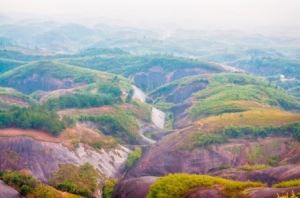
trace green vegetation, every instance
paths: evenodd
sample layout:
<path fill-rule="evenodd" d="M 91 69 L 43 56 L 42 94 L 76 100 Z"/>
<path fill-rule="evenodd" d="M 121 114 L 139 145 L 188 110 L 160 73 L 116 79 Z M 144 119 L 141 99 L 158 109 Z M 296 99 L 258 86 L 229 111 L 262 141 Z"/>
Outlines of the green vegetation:
<path fill-rule="evenodd" d="M 248 188 L 255 187 L 263 187 L 264 184 L 256 182 L 245 182 L 235 181 L 218 177 L 209 176 L 205 175 L 181 174 L 172 174 L 159 178 L 155 183 L 151 185 L 150 190 L 147 197 L 150 198 L 168 198 L 166 197 L 178 198 L 187 196 L 191 190 L 199 187 L 205 187 L 209 188 L 215 185 L 219 185 L 226 196 L 233 198 L 237 197 L 239 193 Z"/>
<path fill-rule="evenodd" d="M 54 173 L 50 183 L 58 189 L 64 191 L 80 195 L 87 197 L 92 197 L 93 193 L 96 191 L 97 187 L 97 178 L 98 174 L 96 170 L 89 164 L 85 164 L 78 167 L 72 164 L 62 164 L 64 165 L 60 165 L 59 169 Z"/>
<path fill-rule="evenodd" d="M 13 187 L 23 195 L 25 196 L 29 193 L 32 192 L 37 185 L 38 183 L 33 177 L 27 174 L 21 172 L 7 171 L 8 172 L 4 172 L 1 178 L 5 183 Z"/>
<path fill-rule="evenodd" d="M 194 137 L 195 145 L 195 146 L 200 147 L 204 146 L 203 147 L 213 144 L 217 144 L 224 143 L 226 140 L 225 136 L 221 134 L 203 133 L 199 133 Z"/>
<path fill-rule="evenodd" d="M 162 67 L 166 71 L 177 69 L 186 68 L 201 68 L 205 70 L 215 72 L 222 71 L 222 68 L 214 64 L 206 62 L 202 62 L 197 60 L 179 57 L 170 56 L 166 55 L 151 55 L 139 56 L 133 55 L 126 53 L 122 52 L 118 53 L 110 54 L 109 56 L 100 54 L 101 55 L 97 55 L 93 54 L 88 56 L 80 57 L 65 58 L 59 60 L 67 63 L 84 67 L 121 74 L 128 76 L 137 72 L 146 71 L 150 68 L 158 65 Z"/>
<path fill-rule="evenodd" d="M 38 181 L 30 175 L 24 172 L 12 171 L 6 171 L 1 174 L 0 177 L 6 184 L 11 186 L 17 190 L 22 195 L 26 197 L 27 198 L 80 198 L 79 196 L 67 193 L 63 193 L 50 186 L 49 186 Z"/>
<path fill-rule="evenodd" d="M 105 181 L 103 188 L 103 195 L 102 193 L 103 198 L 112 198 L 113 193 L 115 185 L 117 184 L 117 181 L 114 179 L 109 179 Z"/>
<path fill-rule="evenodd" d="M 142 151 L 141 148 L 138 147 L 134 149 L 129 155 L 127 159 L 125 165 L 126 163 L 126 168 L 128 169 L 132 167 L 133 167 L 134 164 L 139 160 L 142 155 Z"/>
<path fill-rule="evenodd" d="M 211 144 L 217 144 L 226 142 L 229 138 L 254 138 L 272 136 L 270 135 L 279 136 L 284 136 L 288 135 L 293 136 L 296 140 L 300 141 L 300 123 L 292 123 L 290 124 L 289 124 L 277 127 L 255 127 L 251 126 L 243 127 L 227 127 L 218 132 L 214 133 L 199 133 L 195 134 L 193 138 L 194 142 L 194 145 L 199 147 L 203 146 L 207 146 Z"/>
<path fill-rule="evenodd" d="M 49 99 L 45 105 L 48 109 L 55 109 L 76 108 L 82 108 L 95 107 L 107 105 L 111 105 L 116 102 L 120 100 L 114 98 L 110 95 L 91 94 L 87 93 L 86 94 L 82 93 L 74 93 L 76 94 L 65 95 L 61 96 L 58 98 Z"/>
<path fill-rule="evenodd" d="M 101 132 L 102 132 L 106 135 L 114 136 L 115 137 L 119 139 L 119 141 L 129 143 L 134 143 L 137 141 L 138 135 L 138 125 L 136 120 L 134 116 L 129 112 L 124 111 L 119 109 L 115 112 L 107 113 L 103 113 L 100 115 L 81 115 L 76 118 L 78 120 L 82 122 L 87 122 L 87 121 L 91 122 L 96 123 Z"/>
<path fill-rule="evenodd" d="M 100 85 L 98 89 L 98 92 L 101 93 L 108 95 L 109 95 L 113 98 L 118 98 L 120 97 L 122 93 L 120 88 L 115 85 L 111 83 L 104 83 Z M 117 81 L 115 80 L 113 79 L 113 81 Z"/>
<path fill-rule="evenodd" d="M 60 84 L 64 84 L 64 87 L 70 87 L 76 83 L 90 83 L 95 82 L 96 77 L 102 73 L 98 72 L 93 72 L 88 69 L 79 68 L 69 65 L 51 61 L 42 61 L 26 64 L 21 66 L 10 70 L 0 75 L 0 84 L 3 86 L 12 87 L 24 93 L 31 93 L 37 90 L 50 90 L 57 86 L 63 86 Z M 57 81 L 61 80 L 61 82 Z"/>
<path fill-rule="evenodd" d="M 296 179 L 294 180 L 284 181 L 273 185 L 272 187 L 277 188 L 286 188 L 291 187 L 300 186 L 300 179 Z"/>
<path fill-rule="evenodd" d="M 213 77 L 210 81 L 209 87 L 201 91 L 196 94 L 197 102 L 190 110 L 190 114 L 195 118 L 204 117 L 226 113 L 241 112 L 249 110 L 254 107 L 248 105 L 248 103 L 242 103 L 237 101 L 254 101 L 260 104 L 266 105 L 277 106 L 289 110 L 296 109 L 300 109 L 300 102 L 294 97 L 290 95 L 282 89 L 277 88 L 273 86 L 269 83 L 259 78 L 256 78 L 242 74 L 218 74 Z"/>
<path fill-rule="evenodd" d="M 52 98 L 47 101 L 45 105 L 47 108 L 52 109 L 78 108 L 99 107 L 99 106 L 110 105 L 117 103 L 121 101 L 121 97 L 120 99 L 122 93 L 120 88 L 112 83 L 102 83 L 104 84 L 100 84 L 97 91 L 99 93 L 91 93 L 90 89 L 94 88 L 93 86 L 89 87 L 85 90 L 81 92 L 64 95 L 57 98 Z"/>
<path fill-rule="evenodd" d="M 14 127 L 26 129 L 34 129 L 43 130 L 50 133 L 54 135 L 58 135 L 64 128 L 65 127 L 63 122 L 59 120 L 58 116 L 55 112 L 49 111 L 43 108 L 36 106 L 28 108 L 20 108 L 16 107 L 12 108 L 8 111 L 0 111 L 0 128 L 5 128 Z"/>
<path fill-rule="evenodd" d="M 264 170 L 269 168 L 270 166 L 263 164 L 256 164 L 252 165 L 246 164 L 247 165 L 240 166 L 239 169 L 242 170 L 250 172 L 253 171 L 260 170 Z"/>

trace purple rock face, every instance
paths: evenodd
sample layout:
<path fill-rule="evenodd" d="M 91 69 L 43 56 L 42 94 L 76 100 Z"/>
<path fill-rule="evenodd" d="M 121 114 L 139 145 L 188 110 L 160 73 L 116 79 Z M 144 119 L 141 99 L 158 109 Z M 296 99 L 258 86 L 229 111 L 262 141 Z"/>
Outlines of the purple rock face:
<path fill-rule="evenodd" d="M 0 198 L 20 198 L 22 197 L 16 190 L 9 186 L 8 186 L 1 181 L 0 182 Z"/>
<path fill-rule="evenodd" d="M 158 178 L 155 177 L 147 176 L 145 177 L 133 178 L 121 181 L 122 182 L 119 182 L 115 189 L 115 191 L 113 195 L 113 198 L 121 198 L 119 197 L 126 198 L 142 198 L 146 197 L 149 190 L 150 185 Z"/>
<path fill-rule="evenodd" d="M 197 148 L 192 150 L 180 149 L 182 145 L 180 142 L 184 140 L 185 133 L 173 134 L 163 139 L 157 144 L 150 148 L 139 161 L 134 168 L 130 170 L 128 177 L 155 176 L 162 176 L 171 173 L 181 172 L 201 174 L 206 174 L 241 180 L 258 180 L 270 184 L 288 179 L 293 179 L 299 177 L 300 173 L 300 166 L 294 162 L 299 160 L 299 143 L 295 142 L 295 146 L 292 148 L 288 146 L 288 142 L 293 141 L 289 138 L 275 138 L 275 137 L 256 140 L 236 140 L 220 145 L 215 145 L 205 148 Z M 249 172 L 239 169 L 239 167 L 248 164 L 268 164 L 268 160 L 274 156 L 278 156 L 278 162 L 283 161 L 288 162 L 290 165 L 271 167 L 264 170 L 260 170 Z M 261 152 L 259 155 L 253 156 L 252 154 L 257 148 Z M 274 145 L 275 143 L 282 146 L 275 148 Z"/>
<path fill-rule="evenodd" d="M 0 138 L 0 170 L 8 170 L 6 169 L 18 170 L 25 169 L 30 171 L 34 176 L 43 181 L 47 181 L 51 176 L 52 172 L 57 169 L 59 164 L 70 163 L 77 164 L 76 158 L 72 154 L 69 150 L 61 145 L 56 143 L 42 142 L 37 141 L 30 138 L 22 137 L 15 137 L 11 138 Z"/>

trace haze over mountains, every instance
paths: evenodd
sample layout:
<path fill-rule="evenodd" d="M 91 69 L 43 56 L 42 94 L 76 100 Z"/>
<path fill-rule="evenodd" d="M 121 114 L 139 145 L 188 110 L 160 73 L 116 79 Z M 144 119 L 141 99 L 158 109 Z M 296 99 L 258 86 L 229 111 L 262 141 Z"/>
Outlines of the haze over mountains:
<path fill-rule="evenodd" d="M 231 197 L 270 198 L 298 196 L 300 192 L 300 56 L 300 37 L 296 34 L 277 32 L 270 34 L 262 31 L 258 33 L 236 30 L 188 29 L 173 27 L 153 28 L 116 23 L 91 21 L 89 23 L 34 19 L 17 20 L 2 15 L 0 22 L 0 198 L 13 198 L 17 197 L 36 198 L 96 197 L 155 198 L 200 197 L 222 198 Z"/>

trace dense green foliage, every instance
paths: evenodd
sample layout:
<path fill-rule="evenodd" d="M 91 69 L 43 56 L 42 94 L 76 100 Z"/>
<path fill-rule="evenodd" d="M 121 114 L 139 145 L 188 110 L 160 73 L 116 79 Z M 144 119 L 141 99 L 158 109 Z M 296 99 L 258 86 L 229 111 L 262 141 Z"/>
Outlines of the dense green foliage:
<path fill-rule="evenodd" d="M 125 165 L 126 163 L 126 168 L 128 169 L 132 167 L 140 158 L 142 156 L 142 152 L 141 148 L 138 147 L 134 149 L 129 155 L 127 159 Z"/>
<path fill-rule="evenodd" d="M 296 140 L 300 141 L 300 123 L 291 123 L 293 124 L 289 124 L 277 127 L 269 126 L 271 127 L 256 127 L 252 126 L 244 127 L 238 127 L 230 126 L 232 127 L 227 127 L 218 132 L 214 133 L 200 133 L 196 134 L 193 138 L 195 147 L 196 146 L 206 146 L 212 144 L 217 144 L 226 142 L 229 138 L 255 138 L 262 137 L 262 138 L 273 135 L 276 136 L 291 136 L 295 138 Z"/>
<path fill-rule="evenodd" d="M 78 194 L 87 197 L 92 197 L 93 193 L 96 191 L 97 187 L 97 180 L 98 174 L 96 170 L 89 164 L 85 164 L 78 167 L 74 165 L 70 164 L 64 164 L 59 167 L 59 168 L 53 175 L 53 176 L 51 180 L 51 184 L 55 186 L 57 189 L 75 194 Z"/>
<path fill-rule="evenodd" d="M 0 179 L 4 181 L 7 185 L 11 186 L 14 188 L 24 196 L 27 198 L 79 198 L 79 196 L 70 194 L 63 193 L 50 186 L 43 184 L 31 176 L 24 172 L 12 171 L 6 171 L 0 175 Z"/>
<path fill-rule="evenodd" d="M 102 193 L 103 198 L 112 198 L 113 193 L 115 185 L 117 184 L 117 181 L 114 179 L 109 179 L 105 181 L 103 188 L 103 195 Z"/>
<path fill-rule="evenodd" d="M 273 185 L 272 187 L 277 188 L 286 188 L 291 187 L 300 186 L 300 181 L 299 179 L 295 179 L 295 180 L 284 181 Z"/>
<path fill-rule="evenodd" d="M 100 85 L 98 89 L 98 92 L 104 94 L 109 95 L 113 98 L 119 98 L 121 95 L 122 94 L 121 89 L 112 83 L 104 83 Z M 113 80 L 114 82 L 114 79 Z"/>
<path fill-rule="evenodd" d="M 127 112 L 119 110 L 118 112 L 98 115 L 82 115 L 78 117 L 78 121 L 84 122 L 89 121 L 95 123 L 99 127 L 100 131 L 104 133 L 106 135 L 114 136 L 114 137 L 118 138 L 119 141 L 129 143 L 136 143 L 138 135 L 138 125 L 136 120 L 133 115 Z"/>
<path fill-rule="evenodd" d="M 59 120 L 59 118 L 57 114 L 56 113 L 37 106 L 33 106 L 35 107 L 25 108 L 20 108 L 16 107 L 11 109 L 8 111 L 1 111 L 0 114 L 0 128 L 6 128 L 13 127 L 27 129 L 34 129 L 43 130 L 48 132 L 54 135 L 58 135 L 64 128 L 65 127 L 63 122 Z"/>
<path fill-rule="evenodd" d="M 233 198 L 237 197 L 239 193 L 248 188 L 255 187 L 260 187 L 265 186 L 261 183 L 255 182 L 245 182 L 235 181 L 218 177 L 214 177 L 205 175 L 180 174 L 171 174 L 160 178 L 153 184 L 151 185 L 147 198 L 166 198 L 170 197 L 175 198 L 179 198 L 187 196 L 190 190 L 194 189 L 198 187 L 211 187 L 215 185 L 220 185 L 223 192 L 226 196 Z"/>
<path fill-rule="evenodd" d="M 211 133 L 213 134 L 207 133 L 209 134 L 203 133 L 199 133 L 201 134 L 197 134 L 194 138 L 195 144 L 195 146 L 204 146 L 204 147 L 209 145 L 214 144 L 224 143 L 226 140 L 224 136 L 224 135 L 215 133 L 217 134 Z"/>
<path fill-rule="evenodd" d="M 111 95 L 105 94 L 101 94 L 81 93 L 74 93 L 76 94 L 65 95 L 61 96 L 58 98 L 49 99 L 46 104 L 45 104 L 47 108 L 51 109 L 55 109 L 76 108 L 82 108 L 95 107 L 107 105 L 111 105 L 116 102 L 119 101 L 119 98 L 116 98 Z"/>

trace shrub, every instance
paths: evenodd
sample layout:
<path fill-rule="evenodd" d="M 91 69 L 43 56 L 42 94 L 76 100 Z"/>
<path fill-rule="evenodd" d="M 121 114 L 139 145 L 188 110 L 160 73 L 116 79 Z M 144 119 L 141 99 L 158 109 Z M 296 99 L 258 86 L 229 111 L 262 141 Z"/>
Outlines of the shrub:
<path fill-rule="evenodd" d="M 56 113 L 37 106 L 33 106 L 35 107 L 25 108 L 21 108 L 17 107 L 13 108 L 8 111 L 4 111 L 0 112 L 0 128 L 16 127 L 19 128 L 29 129 L 29 128 L 33 129 L 37 129 L 46 131 L 54 135 L 58 135 L 64 128 L 65 127 L 63 122 L 59 120 L 59 118 L 57 114 Z"/>
<path fill-rule="evenodd" d="M 202 187 L 211 187 L 215 185 L 220 185 L 223 192 L 227 197 L 235 198 L 239 193 L 247 188 L 254 187 L 263 187 L 264 184 L 256 182 L 247 182 L 235 181 L 218 177 L 209 176 L 205 175 L 183 174 L 171 174 L 160 178 L 150 186 L 150 189 L 147 198 L 158 198 L 167 197 L 178 198 L 187 196 L 190 190 L 195 188 Z"/>
<path fill-rule="evenodd" d="M 105 94 L 110 95 L 115 98 L 119 98 L 120 97 L 122 93 L 120 88 L 116 86 L 111 83 L 107 83 L 100 85 L 100 86 L 98 90 L 99 93 L 101 93 Z"/>
<path fill-rule="evenodd" d="M 127 143 L 135 143 L 137 142 L 138 134 L 138 125 L 136 119 L 129 113 L 121 110 L 117 111 L 118 112 L 98 115 L 82 115 L 78 118 L 77 118 L 79 121 L 86 122 L 86 121 L 93 122 L 98 125 L 100 131 L 104 133 L 105 135 L 109 135 L 118 138 L 119 141 Z"/>
<path fill-rule="evenodd" d="M 294 180 L 290 180 L 281 182 L 273 185 L 272 187 L 277 188 L 286 188 L 291 187 L 300 186 L 300 179 L 296 179 Z"/>
<path fill-rule="evenodd" d="M 38 182 L 31 176 L 27 174 L 21 172 L 11 171 L 6 171 L 8 172 L 4 172 L 1 178 L 5 183 L 15 188 L 24 196 L 33 191 L 33 190 L 37 185 Z"/>
<path fill-rule="evenodd" d="M 75 108 L 80 108 L 95 107 L 107 105 L 110 105 L 119 101 L 119 98 L 115 98 L 115 97 L 109 94 L 102 94 L 78 93 L 74 93 L 76 94 L 64 95 L 57 98 L 49 99 L 45 105 L 48 109 L 56 109 Z"/>
<path fill-rule="evenodd" d="M 40 185 L 35 189 L 34 189 L 33 193 L 32 193 L 35 198 L 62 198 L 62 197 L 61 193 L 56 190 L 53 188 L 49 186 L 41 184 L 42 185 Z"/>
<path fill-rule="evenodd" d="M 207 146 L 211 144 L 217 144 L 225 142 L 225 137 L 221 134 L 204 134 L 200 133 L 202 134 L 198 134 L 195 139 L 195 145 L 200 147 L 205 146 Z"/>
<path fill-rule="evenodd" d="M 58 170 L 54 173 L 52 178 L 50 181 L 57 189 L 68 192 L 80 195 L 87 197 L 92 197 L 93 193 L 96 191 L 97 187 L 97 178 L 98 174 L 96 170 L 89 164 L 85 164 L 78 167 L 74 165 L 70 164 L 65 164 L 60 166 Z"/>
<path fill-rule="evenodd" d="M 109 179 L 105 181 L 103 189 L 103 198 L 112 198 L 113 193 L 115 185 L 116 185 L 117 181 L 114 179 Z"/>
<path fill-rule="evenodd" d="M 130 153 L 126 161 L 126 168 L 131 168 L 140 158 L 142 154 L 142 152 L 141 148 L 135 148 L 132 153 Z"/>
<path fill-rule="evenodd" d="M 242 170 L 252 172 L 250 171 L 263 170 L 269 168 L 269 166 L 264 164 L 257 164 L 251 165 L 248 164 L 244 165 L 238 168 Z"/>

